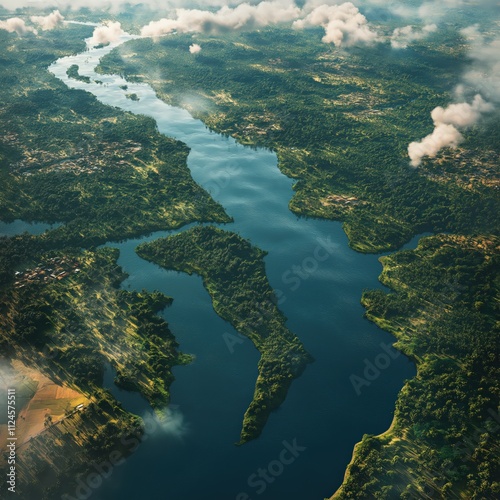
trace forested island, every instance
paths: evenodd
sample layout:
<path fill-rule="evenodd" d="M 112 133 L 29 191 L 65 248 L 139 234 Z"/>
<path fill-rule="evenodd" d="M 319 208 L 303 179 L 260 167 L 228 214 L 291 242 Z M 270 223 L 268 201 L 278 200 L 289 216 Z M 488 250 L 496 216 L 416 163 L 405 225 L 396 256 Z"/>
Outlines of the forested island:
<path fill-rule="evenodd" d="M 285 325 L 286 319 L 277 306 L 277 298 L 267 279 L 263 258 L 266 254 L 236 234 L 210 226 L 199 226 L 174 236 L 139 245 L 136 250 L 139 256 L 166 268 L 200 275 L 212 299 L 213 306 L 218 315 L 230 323 L 236 330 L 250 339 L 261 354 L 258 376 L 253 399 L 244 416 L 240 445 L 259 436 L 271 412 L 279 407 L 284 400 L 291 382 L 302 373 L 307 363 L 313 360 L 305 350 L 300 341 Z"/>

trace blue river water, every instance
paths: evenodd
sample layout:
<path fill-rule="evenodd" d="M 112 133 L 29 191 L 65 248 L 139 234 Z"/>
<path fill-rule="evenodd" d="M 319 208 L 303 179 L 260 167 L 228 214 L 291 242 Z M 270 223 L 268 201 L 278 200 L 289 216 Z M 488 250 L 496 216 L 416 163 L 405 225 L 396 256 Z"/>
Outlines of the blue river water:
<path fill-rule="evenodd" d="M 195 355 L 194 363 L 173 369 L 176 379 L 171 388 L 171 405 L 162 425 L 151 421 L 141 445 L 123 464 L 117 465 L 99 487 L 91 489 L 92 497 L 99 500 L 158 499 L 164 500 L 225 499 L 320 500 L 331 495 L 341 482 L 354 445 L 365 433 L 378 434 L 390 427 L 396 397 L 405 380 L 415 375 L 415 367 L 407 358 L 388 347 L 395 339 L 364 319 L 360 299 L 363 289 L 382 287 L 377 278 L 382 268 L 376 255 L 362 255 L 351 250 L 340 223 L 296 217 L 287 207 L 293 193 L 293 181 L 280 172 L 274 152 L 246 147 L 209 130 L 185 110 L 163 104 L 148 85 L 127 82 L 119 77 L 93 73 L 101 57 L 134 36 L 126 35 L 113 45 L 58 60 L 48 69 L 70 87 L 90 91 L 103 103 L 154 118 L 161 133 L 185 142 L 191 149 L 187 164 L 195 181 L 209 191 L 235 221 L 222 227 L 235 231 L 269 253 L 264 260 L 270 283 L 277 291 L 289 328 L 296 333 L 315 360 L 292 385 L 284 405 L 272 414 L 260 438 L 239 447 L 234 445 L 239 439 L 243 415 L 252 398 L 259 355 L 249 340 L 243 339 L 213 311 L 211 300 L 199 277 L 166 270 L 140 259 L 133 251 L 139 243 L 185 230 L 168 231 L 109 245 L 120 249 L 119 263 L 129 275 L 123 288 L 159 290 L 175 299 L 164 314 L 183 351 Z M 149 419 L 150 409 L 139 395 L 111 389 L 126 408 Z M 362 377 L 367 365 L 383 358 L 386 362 L 368 384 L 356 390 L 352 382 L 352 375 Z M 90 84 L 67 78 L 66 69 L 76 63 L 81 73 L 93 79 Z M 0 234 L 18 232 L 8 225 L 1 225 Z M 137 93 L 139 102 L 127 98 L 126 93 Z M 406 246 L 416 246 L 417 237 Z M 112 372 L 105 377 L 111 385 Z"/>

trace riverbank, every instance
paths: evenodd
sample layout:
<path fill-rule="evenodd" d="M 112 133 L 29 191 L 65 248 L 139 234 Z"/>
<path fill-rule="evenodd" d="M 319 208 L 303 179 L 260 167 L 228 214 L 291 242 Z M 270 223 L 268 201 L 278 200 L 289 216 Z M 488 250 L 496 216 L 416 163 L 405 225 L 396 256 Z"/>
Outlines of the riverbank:
<path fill-rule="evenodd" d="M 485 498 L 495 498 L 498 492 L 499 465 L 494 458 L 500 445 L 500 439 L 496 430 L 498 419 L 498 352 L 490 348 L 498 343 L 500 332 L 495 322 L 496 302 L 500 296 L 498 281 L 498 264 L 500 240 L 493 236 L 468 237 L 453 235 L 438 235 L 422 239 L 415 250 L 399 252 L 381 259 L 384 267 L 380 280 L 394 291 L 390 294 L 380 291 L 365 292 L 362 303 L 367 308 L 367 318 L 394 334 L 398 340 L 396 347 L 417 361 L 417 377 L 407 382 L 398 397 L 394 419 L 390 429 L 379 436 L 366 436 L 356 445 L 342 485 L 332 498 L 338 500 L 350 498 L 372 498 L 382 493 L 408 498 L 432 498 L 435 494 L 459 498 L 474 498 L 479 494 Z"/>

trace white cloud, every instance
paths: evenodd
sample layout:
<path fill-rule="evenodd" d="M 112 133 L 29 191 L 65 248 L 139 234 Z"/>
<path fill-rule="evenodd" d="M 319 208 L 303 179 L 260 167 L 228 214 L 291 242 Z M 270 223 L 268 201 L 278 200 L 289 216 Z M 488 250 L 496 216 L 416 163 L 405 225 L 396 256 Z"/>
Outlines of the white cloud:
<path fill-rule="evenodd" d="M 400 1 L 396 0 L 392 1 L 384 0 L 352 0 L 357 4 L 361 4 L 369 10 L 370 7 L 377 7 L 396 17 L 407 19 L 414 23 L 422 21 L 426 24 L 431 24 L 442 20 L 447 21 L 451 13 L 460 9 L 471 11 L 484 10 L 492 6 L 496 3 L 498 6 L 498 0 L 435 0 L 413 1 Z M 462 15 L 466 19 L 467 13 Z"/>
<path fill-rule="evenodd" d="M 368 45 L 377 40 L 378 36 L 369 26 L 366 18 L 353 3 L 347 2 L 337 5 L 326 5 L 339 0 L 308 0 L 302 9 L 292 0 L 233 0 L 193 0 L 189 2 L 181 0 L 168 0 L 164 2 L 160 0 L 72 0 L 52 0 L 61 8 L 66 7 L 76 9 L 84 6 L 101 10 L 112 9 L 121 11 L 126 4 L 135 5 L 143 4 L 157 11 L 167 11 L 173 15 L 151 22 L 142 28 L 142 35 L 154 37 L 176 32 L 220 32 L 243 29 L 250 30 L 282 22 L 297 21 L 294 27 L 321 26 L 325 28 L 324 43 L 333 43 L 339 46 Z M 117 39 L 118 30 L 113 34 L 112 29 L 99 28 L 91 42 L 95 45 Z M 30 0 L 0 0 L 0 4 L 13 8 L 23 6 L 24 2 L 32 7 L 39 4 L 45 8 L 51 4 L 51 0 L 44 1 Z M 33 20 L 48 28 L 55 20 L 54 13 L 48 16 L 34 16 Z M 187 8 L 188 5 L 199 5 L 201 8 Z"/>
<path fill-rule="evenodd" d="M 14 17 L 6 20 L 7 21 L 0 21 L 0 29 L 5 30 L 12 33 L 14 32 L 18 34 L 18 35 L 22 35 L 28 32 L 32 32 L 36 34 L 37 33 L 35 29 L 26 25 L 24 20 L 18 17 Z"/>
<path fill-rule="evenodd" d="M 148 412 L 143 415 L 144 433 L 153 437 L 161 435 L 179 439 L 184 438 L 190 431 L 189 425 L 186 423 L 183 415 L 179 408 L 174 406 L 169 406 L 161 412 Z"/>
<path fill-rule="evenodd" d="M 198 44 L 192 44 L 189 48 L 189 50 L 191 54 L 195 54 L 199 53 L 202 49 L 202 47 Z"/>
<path fill-rule="evenodd" d="M 31 16 L 31 21 L 35 24 L 39 24 L 43 31 L 52 30 L 58 25 L 64 20 L 64 16 L 60 14 L 59 10 L 55 10 L 50 14 L 46 16 Z"/>
<path fill-rule="evenodd" d="M 359 9 L 352 2 L 347 2 L 340 5 L 328 5 L 324 4 L 313 8 L 309 14 L 303 19 L 296 20 L 292 25 L 297 29 L 301 29 L 314 26 L 322 26 L 325 30 L 325 35 L 322 40 L 325 43 L 333 43 L 337 46 L 369 45 L 374 43 L 378 38 L 377 33 L 371 30 L 368 24 L 366 17 L 360 13 Z M 305 11 L 312 7 L 315 3 L 309 2 L 305 7 Z"/>
<path fill-rule="evenodd" d="M 453 125 L 445 124 L 440 124 L 435 126 L 434 131 L 419 142 L 413 142 L 408 145 L 408 154 L 411 160 L 412 166 L 417 167 L 420 165 L 424 156 L 435 157 L 436 155 L 442 148 L 447 147 L 456 148 L 464 138 L 461 134 Z"/>
<path fill-rule="evenodd" d="M 472 26 L 461 30 L 462 35 L 468 39 L 471 46 L 469 54 L 470 64 L 462 77 L 461 82 L 455 89 L 455 99 L 460 103 L 454 103 L 445 108 L 436 107 L 431 114 L 435 127 L 433 133 L 418 142 L 412 142 L 407 149 L 413 166 L 419 166 L 424 156 L 434 157 L 441 148 L 448 147 L 456 147 L 463 139 L 458 129 L 469 127 L 481 121 L 484 116 L 495 111 L 495 105 L 500 104 L 500 38 L 496 38 L 487 40 L 480 32 L 477 26 Z M 467 101 L 471 100 L 472 94 L 474 96 L 470 105 Z"/>
<path fill-rule="evenodd" d="M 295 20 L 294 27 L 298 29 L 313 26 L 323 26 L 325 30 L 324 43 L 333 43 L 338 46 L 368 45 L 377 40 L 378 36 L 368 25 L 367 19 L 350 1 L 339 5 L 326 5 L 324 0 L 309 0 L 301 10 L 293 0 L 265 0 L 258 3 L 243 2 L 234 7 L 224 6 L 215 12 L 206 10 L 178 8 L 174 16 L 154 21 L 143 27 L 141 35 L 154 37 L 176 32 L 217 32 L 242 29 L 253 29 L 281 22 L 287 22 Z"/>
<path fill-rule="evenodd" d="M 500 37 L 488 41 L 479 31 L 476 25 L 462 30 L 462 34 L 469 39 L 471 46 L 469 57 L 471 61 L 469 68 L 462 77 L 463 84 L 456 89 L 457 95 L 462 95 L 470 89 L 475 89 L 480 91 L 485 98 L 496 103 L 500 103 Z"/>
<path fill-rule="evenodd" d="M 457 127 L 465 128 L 478 122 L 483 114 L 494 111 L 494 106 L 483 99 L 478 93 L 474 98 L 471 105 L 465 102 L 449 105 L 447 108 L 437 107 L 430 113 L 435 126 L 434 131 L 419 142 L 412 142 L 408 147 L 408 152 L 412 166 L 418 167 L 421 163 L 424 156 L 434 157 L 443 148 L 448 147 L 455 148 L 462 142 L 463 138 Z"/>
<path fill-rule="evenodd" d="M 393 33 L 391 37 L 391 47 L 398 49 L 406 49 L 410 43 L 426 38 L 430 34 L 437 31 L 437 24 L 430 24 L 425 26 L 420 30 L 415 30 L 413 26 L 409 25 L 402 28 L 396 28 Z"/>
<path fill-rule="evenodd" d="M 159 36 L 173 32 L 216 32 L 243 29 L 252 29 L 275 23 L 289 21 L 297 18 L 301 11 L 296 5 L 286 0 L 284 1 L 263 1 L 256 5 L 252 5 L 248 3 L 243 3 L 234 8 L 224 6 L 215 12 L 196 9 L 176 9 L 176 19 L 165 18 L 158 21 L 154 21 L 143 27 L 141 32 L 142 36 Z"/>
<path fill-rule="evenodd" d="M 418 9 L 418 16 L 422 19 L 428 21 L 436 20 L 440 19 L 445 16 L 450 9 L 455 9 L 463 4 L 463 0 L 439 0 L 437 1 L 424 2 Z"/>
<path fill-rule="evenodd" d="M 459 127 L 466 127 L 475 124 L 481 118 L 482 114 L 491 112 L 494 108 L 492 104 L 485 101 L 478 93 L 474 98 L 472 104 L 465 103 L 451 104 L 447 108 L 437 107 L 431 112 L 431 116 L 435 124 L 439 124 L 443 123 L 453 125 Z"/>
<path fill-rule="evenodd" d="M 235 6 L 244 2 L 241 0 L 0 0 L 0 6 L 12 10 L 19 8 L 27 7 L 44 9 L 52 7 L 53 8 L 77 10 L 84 7 L 96 10 L 113 11 L 126 11 L 132 6 L 145 6 L 158 12 L 163 12 L 171 10 L 177 7 L 192 8 L 212 8 L 221 7 L 226 5 Z M 258 0 L 251 0 L 250 3 L 257 3 Z"/>
<path fill-rule="evenodd" d="M 94 29 L 93 36 L 87 41 L 88 47 L 94 47 L 98 45 L 104 45 L 118 41 L 121 36 L 125 33 L 121 27 L 121 22 L 108 22 L 107 24 L 98 27 Z"/>

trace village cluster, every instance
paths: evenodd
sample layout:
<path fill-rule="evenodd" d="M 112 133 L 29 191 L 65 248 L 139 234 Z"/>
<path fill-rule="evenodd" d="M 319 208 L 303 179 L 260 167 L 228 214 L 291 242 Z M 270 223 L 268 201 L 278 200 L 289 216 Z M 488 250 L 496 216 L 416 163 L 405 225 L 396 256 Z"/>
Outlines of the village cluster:
<path fill-rule="evenodd" d="M 24 288 L 27 284 L 35 282 L 46 282 L 56 280 L 61 280 L 72 274 L 81 272 L 80 266 L 79 262 L 73 259 L 62 257 L 54 257 L 47 260 L 46 263 L 39 263 L 35 268 L 22 271 L 17 271 L 15 274 L 15 288 Z"/>
<path fill-rule="evenodd" d="M 83 139 L 78 143 L 72 151 L 55 153 L 41 149 L 26 150 L 21 144 L 17 134 L 10 134 L 1 138 L 4 143 L 17 148 L 22 148 L 23 152 L 21 159 L 11 164 L 11 172 L 26 176 L 43 173 L 60 172 L 73 173 L 77 175 L 102 172 L 111 166 L 124 166 L 129 164 L 129 159 L 142 149 L 141 144 L 131 140 L 127 140 L 122 143 L 114 142 L 107 142 L 99 143 L 99 146 L 94 145 L 92 141 Z"/>

